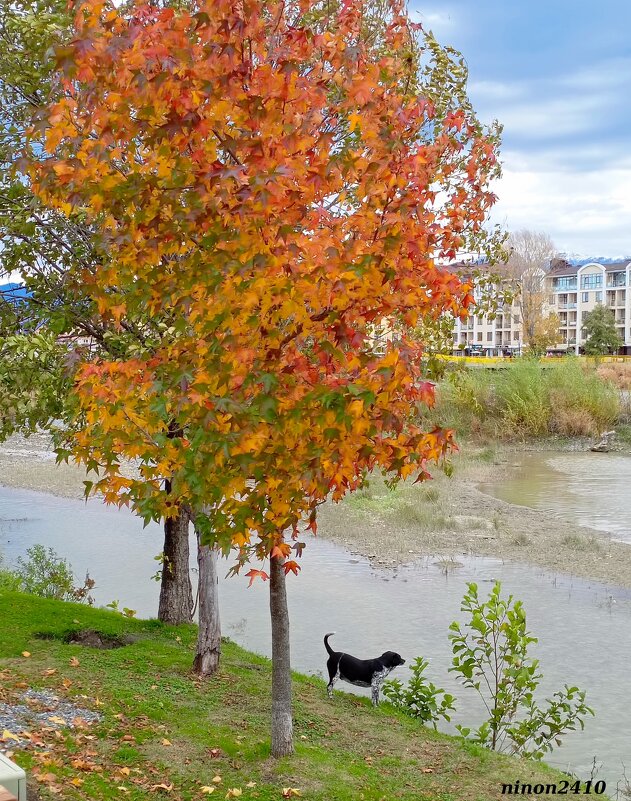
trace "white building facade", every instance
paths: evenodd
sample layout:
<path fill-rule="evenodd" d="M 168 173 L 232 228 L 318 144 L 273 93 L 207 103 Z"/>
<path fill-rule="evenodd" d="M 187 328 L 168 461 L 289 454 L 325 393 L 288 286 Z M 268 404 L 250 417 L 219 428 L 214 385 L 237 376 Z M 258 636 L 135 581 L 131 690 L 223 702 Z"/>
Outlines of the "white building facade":
<path fill-rule="evenodd" d="M 579 354 L 585 342 L 585 336 L 582 327 L 586 314 L 600 304 L 608 308 L 614 313 L 617 331 L 623 344 L 622 353 L 626 355 L 631 354 L 631 260 L 609 264 L 588 263 L 579 267 L 566 264 L 553 265 L 544 278 L 550 309 L 558 314 L 560 319 L 559 341 L 558 349 Z"/>

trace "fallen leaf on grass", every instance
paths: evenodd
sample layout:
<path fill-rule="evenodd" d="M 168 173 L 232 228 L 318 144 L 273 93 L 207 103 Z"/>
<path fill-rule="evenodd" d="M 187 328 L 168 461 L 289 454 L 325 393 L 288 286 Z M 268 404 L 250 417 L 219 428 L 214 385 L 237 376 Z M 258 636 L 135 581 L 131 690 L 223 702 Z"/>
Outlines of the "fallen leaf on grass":
<path fill-rule="evenodd" d="M 20 737 L 14 734 L 8 730 L 4 729 L 0 738 L 1 741 L 13 740 L 18 742 L 20 741 Z"/>
<path fill-rule="evenodd" d="M 229 789 L 225 797 L 227 799 L 237 798 L 241 796 L 243 791 L 239 788 L 232 788 L 230 789 Z"/>
<path fill-rule="evenodd" d="M 426 774 L 433 773 L 433 768 L 423 768 L 421 771 L 421 772 Z"/>
<path fill-rule="evenodd" d="M 31 657 L 31 653 L 27 651 L 23 651 L 21 655 L 26 658 L 27 658 Z"/>
<path fill-rule="evenodd" d="M 215 775 L 212 780 L 212 782 L 216 784 L 221 783 L 222 779 L 221 776 L 217 775 Z"/>
<path fill-rule="evenodd" d="M 250 781 L 246 785 L 245 784 L 246 788 L 252 788 L 256 786 L 256 782 L 252 781 Z"/>
<path fill-rule="evenodd" d="M 292 788 L 288 787 L 282 789 L 282 797 L 285 798 L 297 797 L 301 796 L 301 791 L 297 788 Z"/>
<path fill-rule="evenodd" d="M 163 790 L 166 792 L 171 792 L 173 789 L 173 784 L 171 783 L 169 784 L 161 783 L 150 786 L 150 792 L 155 792 L 159 790 Z"/>
<path fill-rule="evenodd" d="M 170 742 L 167 738 L 163 738 L 161 742 L 162 742 L 162 745 L 167 747 L 172 745 L 171 740 Z"/>
<path fill-rule="evenodd" d="M 72 656 L 69 661 L 69 665 L 73 667 L 78 667 L 80 664 L 78 657 Z"/>
<path fill-rule="evenodd" d="M 205 785 L 207 786 L 202 786 L 200 789 L 201 793 L 204 794 L 208 795 L 213 793 L 217 790 L 215 786 L 211 786 Z"/>
<path fill-rule="evenodd" d="M 50 668 L 52 669 L 47 669 L 42 672 L 42 676 L 46 677 L 54 675 L 57 671 L 57 669 L 55 668 Z"/>

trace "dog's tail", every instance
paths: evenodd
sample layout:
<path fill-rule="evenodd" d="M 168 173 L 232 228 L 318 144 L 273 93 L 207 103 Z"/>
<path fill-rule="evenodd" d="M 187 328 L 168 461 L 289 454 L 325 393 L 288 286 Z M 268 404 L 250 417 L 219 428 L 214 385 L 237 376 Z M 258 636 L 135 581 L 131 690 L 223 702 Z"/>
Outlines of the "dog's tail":
<path fill-rule="evenodd" d="M 326 634 L 324 638 L 324 642 L 326 649 L 330 656 L 334 654 L 334 652 L 328 643 L 328 639 L 329 637 L 334 635 L 335 633 L 336 632 L 331 632 L 327 634 Z"/>

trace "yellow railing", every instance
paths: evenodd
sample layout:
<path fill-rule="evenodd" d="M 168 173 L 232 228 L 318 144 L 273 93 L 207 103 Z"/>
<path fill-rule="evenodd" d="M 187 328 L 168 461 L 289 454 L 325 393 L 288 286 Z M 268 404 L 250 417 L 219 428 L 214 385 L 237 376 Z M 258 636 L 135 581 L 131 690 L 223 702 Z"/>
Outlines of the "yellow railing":
<path fill-rule="evenodd" d="M 509 365 L 516 357 L 493 357 L 471 356 L 441 355 L 437 357 L 450 362 L 466 364 L 493 365 Z M 631 356 L 605 356 L 595 357 L 581 356 L 575 357 L 574 354 L 569 354 L 574 357 L 586 362 L 598 361 L 599 363 L 610 362 L 631 362 Z M 553 364 L 558 363 L 561 357 L 553 357 L 541 357 L 540 361 Z"/>

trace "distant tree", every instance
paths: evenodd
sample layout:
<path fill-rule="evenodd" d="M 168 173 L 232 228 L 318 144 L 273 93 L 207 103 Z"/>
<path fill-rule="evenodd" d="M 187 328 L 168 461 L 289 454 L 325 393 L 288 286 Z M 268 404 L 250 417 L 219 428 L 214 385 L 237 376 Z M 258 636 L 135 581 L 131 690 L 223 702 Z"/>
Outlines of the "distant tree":
<path fill-rule="evenodd" d="M 536 338 L 537 330 L 545 318 L 545 291 L 542 278 L 556 252 L 556 247 L 547 233 L 523 229 L 510 234 L 507 243 L 509 254 L 505 269 L 506 274 L 515 285 L 516 297 L 522 322 L 523 340 L 529 344 Z"/>
<path fill-rule="evenodd" d="M 533 335 L 528 341 L 528 348 L 531 353 L 536 356 L 544 355 L 548 348 L 553 347 L 560 339 L 559 334 L 560 320 L 559 315 L 555 313 L 551 313 L 535 322 Z"/>
<path fill-rule="evenodd" d="M 603 355 L 617 351 L 623 344 L 616 330 L 614 314 L 611 310 L 599 304 L 590 312 L 586 314 L 583 323 L 583 330 L 586 338 L 584 349 L 586 355 Z"/>

